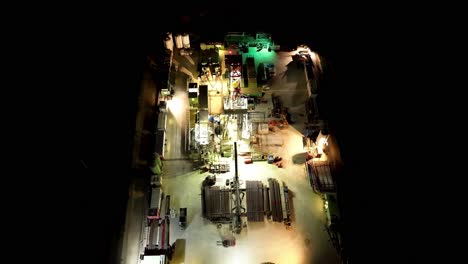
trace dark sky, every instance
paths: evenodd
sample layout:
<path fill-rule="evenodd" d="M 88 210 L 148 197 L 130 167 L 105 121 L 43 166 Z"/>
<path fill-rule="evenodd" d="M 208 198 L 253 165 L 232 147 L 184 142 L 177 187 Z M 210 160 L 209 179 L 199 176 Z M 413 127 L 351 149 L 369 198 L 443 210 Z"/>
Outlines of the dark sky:
<path fill-rule="evenodd" d="M 60 65 L 61 80 L 65 82 L 71 104 L 66 112 L 72 113 L 66 118 L 70 124 L 71 151 L 67 152 L 73 163 L 60 183 L 65 187 L 61 192 L 68 202 L 63 214 L 62 228 L 71 228 L 69 245 L 62 245 L 63 251 L 72 250 L 80 253 L 73 256 L 78 263 L 107 263 L 106 259 L 125 213 L 124 203 L 129 173 L 128 162 L 131 133 L 134 120 L 136 101 L 136 89 L 139 84 L 145 56 L 157 43 L 157 33 L 193 27 L 189 22 L 203 26 L 199 31 L 217 32 L 240 31 L 269 31 L 278 42 L 294 38 L 299 42 L 309 43 L 332 64 L 333 77 L 325 95 L 330 104 L 327 114 L 340 141 L 347 175 L 342 184 L 345 190 L 341 195 L 345 201 L 344 215 L 349 253 L 358 263 L 376 260 L 375 256 L 396 256 L 395 251 L 402 252 L 407 240 L 404 223 L 411 210 L 405 200 L 403 183 L 397 148 L 406 146 L 400 139 L 397 124 L 402 113 L 395 105 L 401 93 L 395 91 L 395 77 L 399 73 L 391 47 L 399 43 L 385 26 L 375 27 L 382 19 L 379 13 L 366 13 L 358 7 L 345 13 L 330 8 L 312 13 L 318 16 L 309 15 L 298 5 L 285 15 L 272 17 L 271 13 L 248 18 L 227 11 L 223 13 L 207 10 L 201 18 L 198 11 L 185 11 L 184 23 L 179 23 L 181 16 L 165 17 L 163 8 L 148 8 L 129 11 L 123 8 L 116 12 L 105 11 L 88 12 L 76 17 L 76 22 L 65 28 L 60 51 L 66 57 Z M 279 13 L 282 7 L 272 4 L 272 8 Z M 393 243 L 395 238 L 398 242 L 398 246 Z"/>

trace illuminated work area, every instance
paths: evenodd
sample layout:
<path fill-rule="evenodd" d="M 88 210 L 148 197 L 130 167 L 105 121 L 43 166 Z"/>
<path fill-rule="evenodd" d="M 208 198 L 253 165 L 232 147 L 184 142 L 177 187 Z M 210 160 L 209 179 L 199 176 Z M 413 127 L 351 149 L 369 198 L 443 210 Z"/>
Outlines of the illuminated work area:
<path fill-rule="evenodd" d="M 304 44 L 292 50 L 283 50 L 268 33 L 259 32 L 252 35 L 241 32 L 231 32 L 218 42 L 191 41 L 190 34 L 167 33 L 164 39 L 160 62 L 152 58 L 148 59 L 152 69 L 157 68 L 164 81 L 155 87 L 144 83 L 142 90 L 156 91 L 147 113 L 143 113 L 150 124 L 147 133 L 141 133 L 135 144 L 135 166 L 148 167 L 148 176 L 144 181 L 142 189 L 131 192 L 129 210 L 133 212 L 127 215 L 128 225 L 122 259 L 129 263 L 340 263 L 340 234 L 336 226 L 339 221 L 334 175 L 340 162 L 339 151 L 325 120 L 321 119 L 315 99 L 319 94 L 318 76 L 323 73 L 320 56 Z"/>

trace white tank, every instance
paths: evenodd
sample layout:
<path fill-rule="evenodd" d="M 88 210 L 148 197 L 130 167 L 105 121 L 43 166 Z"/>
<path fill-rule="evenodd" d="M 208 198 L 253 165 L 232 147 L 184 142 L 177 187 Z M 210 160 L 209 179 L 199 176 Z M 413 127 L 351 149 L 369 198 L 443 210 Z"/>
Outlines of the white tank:
<path fill-rule="evenodd" d="M 164 41 L 165 48 L 169 50 L 173 51 L 173 41 L 171 37 L 167 36 Z"/>
<path fill-rule="evenodd" d="M 175 39 L 176 48 L 181 49 L 183 48 L 182 36 L 180 34 L 176 34 Z"/>
<path fill-rule="evenodd" d="M 190 47 L 190 43 L 189 34 L 185 33 L 182 36 L 182 40 L 183 46 L 185 49 L 189 49 Z"/>
<path fill-rule="evenodd" d="M 166 38 L 164 40 L 164 47 L 167 47 L 165 48 L 172 51 L 173 49 L 174 51 L 174 39 L 172 38 L 172 34 L 171 32 L 167 32 L 166 34 Z"/>

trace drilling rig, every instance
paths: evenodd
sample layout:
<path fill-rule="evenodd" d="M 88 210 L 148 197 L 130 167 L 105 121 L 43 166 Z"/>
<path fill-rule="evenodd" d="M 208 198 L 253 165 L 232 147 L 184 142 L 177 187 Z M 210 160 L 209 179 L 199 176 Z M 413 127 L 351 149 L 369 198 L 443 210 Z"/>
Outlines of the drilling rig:
<path fill-rule="evenodd" d="M 233 231 L 238 234 L 241 232 L 242 228 L 242 222 L 241 217 L 242 213 L 241 211 L 245 212 L 247 210 L 241 206 L 242 200 L 245 195 L 245 193 L 240 191 L 240 187 L 238 171 L 237 142 L 234 142 L 235 174 L 233 179 L 232 188 L 233 186 L 232 192 L 234 204 L 235 205 L 232 209 L 233 213 L 232 218 L 232 223 Z"/>

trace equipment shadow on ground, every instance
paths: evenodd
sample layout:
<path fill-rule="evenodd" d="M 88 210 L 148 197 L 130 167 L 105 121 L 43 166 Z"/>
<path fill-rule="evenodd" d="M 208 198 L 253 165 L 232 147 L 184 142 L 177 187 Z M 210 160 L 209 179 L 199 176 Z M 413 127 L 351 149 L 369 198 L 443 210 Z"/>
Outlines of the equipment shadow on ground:
<path fill-rule="evenodd" d="M 292 156 L 293 165 L 294 164 L 304 164 L 306 160 L 306 153 L 304 152 L 300 153 L 298 153 Z"/>

